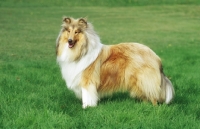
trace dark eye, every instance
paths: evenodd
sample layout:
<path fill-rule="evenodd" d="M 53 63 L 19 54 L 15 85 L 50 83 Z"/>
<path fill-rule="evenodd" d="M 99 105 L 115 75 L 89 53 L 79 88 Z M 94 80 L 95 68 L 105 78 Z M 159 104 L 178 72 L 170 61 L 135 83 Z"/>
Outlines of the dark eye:
<path fill-rule="evenodd" d="M 81 32 L 78 28 L 75 32 L 75 34 L 81 33 Z"/>

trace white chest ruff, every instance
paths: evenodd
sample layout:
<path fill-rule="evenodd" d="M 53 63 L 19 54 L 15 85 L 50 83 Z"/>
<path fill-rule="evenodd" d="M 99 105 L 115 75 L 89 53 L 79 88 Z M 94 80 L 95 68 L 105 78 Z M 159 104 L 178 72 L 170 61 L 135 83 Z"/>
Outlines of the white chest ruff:
<path fill-rule="evenodd" d="M 73 90 L 77 90 L 77 87 L 79 90 L 79 87 L 82 88 L 79 86 L 80 82 L 82 73 L 91 63 L 95 61 L 99 54 L 102 48 L 102 44 L 99 44 L 99 46 L 95 48 L 91 49 L 87 53 L 87 54 L 82 57 L 81 58 L 80 60 L 76 61 L 69 61 L 67 55 L 68 57 L 67 50 L 68 48 L 66 44 L 65 49 L 61 55 L 62 56 L 57 57 L 57 62 L 58 62 L 60 66 L 63 79 L 65 80 L 68 88 Z"/>

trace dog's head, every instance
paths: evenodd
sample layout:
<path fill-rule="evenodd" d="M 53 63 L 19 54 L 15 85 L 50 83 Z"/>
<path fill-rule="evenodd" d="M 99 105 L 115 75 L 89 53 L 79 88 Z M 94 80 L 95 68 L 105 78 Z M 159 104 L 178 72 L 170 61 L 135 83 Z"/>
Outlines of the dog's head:
<path fill-rule="evenodd" d="M 88 49 L 88 39 L 86 35 L 86 31 L 87 31 L 90 25 L 87 21 L 86 19 L 82 18 L 76 19 L 68 17 L 64 17 L 63 19 L 62 28 L 57 39 L 56 44 L 56 52 L 57 56 L 61 56 L 64 51 L 68 53 L 67 54 L 68 60 L 74 61 L 80 58 L 81 56 L 86 54 Z M 67 50 L 66 48 L 67 46 Z"/>
<path fill-rule="evenodd" d="M 75 46 L 78 41 L 82 40 L 82 38 L 81 38 L 83 35 L 84 31 L 87 27 L 87 23 L 86 19 L 82 18 L 78 19 L 68 18 L 70 17 L 64 17 L 63 20 L 63 25 L 62 23 L 63 30 L 62 30 L 65 36 L 65 39 L 68 44 L 68 45 L 69 48 L 73 48 Z"/>
<path fill-rule="evenodd" d="M 85 18 L 82 18 L 76 19 L 68 17 L 64 17 L 63 19 L 62 28 L 58 36 L 56 43 L 56 53 L 59 58 L 64 53 L 68 59 L 68 60 L 73 61 L 78 60 L 83 56 L 89 53 L 91 54 L 96 53 L 97 53 L 101 50 L 102 46 L 101 42 L 100 44 L 100 39 L 99 37 L 94 30 L 92 24 L 88 22 L 87 21 Z"/>

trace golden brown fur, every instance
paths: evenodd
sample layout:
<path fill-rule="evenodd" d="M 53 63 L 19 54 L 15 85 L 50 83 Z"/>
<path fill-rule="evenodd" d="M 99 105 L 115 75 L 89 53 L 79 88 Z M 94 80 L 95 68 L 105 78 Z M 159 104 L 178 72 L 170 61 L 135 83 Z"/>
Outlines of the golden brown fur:
<path fill-rule="evenodd" d="M 157 102 L 164 102 L 169 103 L 173 97 L 174 91 L 173 87 L 170 81 L 164 75 L 162 69 L 161 61 L 159 57 L 149 48 L 141 44 L 135 43 L 123 43 L 116 45 L 102 45 L 91 24 L 84 19 L 64 18 L 62 28 L 57 40 L 57 59 L 60 65 L 62 74 L 67 84 L 68 88 L 72 89 L 75 93 L 77 97 L 82 98 L 83 104 L 83 108 L 86 108 L 88 106 L 96 106 L 98 99 L 106 95 L 111 95 L 112 93 L 120 91 L 125 92 L 129 92 L 131 97 L 136 97 L 145 100 L 150 100 L 153 104 L 157 104 Z"/>
<path fill-rule="evenodd" d="M 134 44 L 126 43 L 121 44 L 109 46 L 105 46 L 99 56 L 83 73 L 80 85 L 88 87 L 89 83 L 93 83 L 97 86 L 97 90 L 100 95 L 108 95 L 118 91 L 129 91 L 131 96 L 140 98 L 145 99 L 151 100 L 154 105 L 157 101 L 161 101 L 159 92 L 161 83 L 160 78 L 161 78 L 160 71 L 161 63 L 159 57 L 146 47 L 140 44 Z M 145 83 L 146 77 L 151 79 L 156 85 L 152 87 L 156 87 L 152 94 L 144 89 L 149 87 L 145 87 L 140 83 Z M 149 62 L 148 64 L 145 62 Z M 96 79 L 99 78 L 100 80 Z"/>

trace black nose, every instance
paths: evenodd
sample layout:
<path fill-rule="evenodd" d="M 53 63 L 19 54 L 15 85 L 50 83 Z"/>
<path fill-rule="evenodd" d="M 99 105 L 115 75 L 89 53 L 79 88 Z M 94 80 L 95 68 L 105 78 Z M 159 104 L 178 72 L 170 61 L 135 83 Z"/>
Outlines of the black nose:
<path fill-rule="evenodd" d="M 72 43 L 73 40 L 72 39 L 68 39 L 68 43 Z"/>

